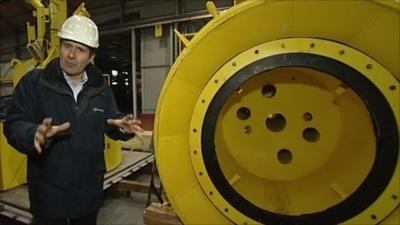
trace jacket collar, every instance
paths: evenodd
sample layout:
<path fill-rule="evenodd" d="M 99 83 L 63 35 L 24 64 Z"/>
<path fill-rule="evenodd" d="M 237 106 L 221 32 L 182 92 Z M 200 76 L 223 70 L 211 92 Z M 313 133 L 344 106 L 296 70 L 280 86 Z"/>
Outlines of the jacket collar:
<path fill-rule="evenodd" d="M 46 83 L 59 85 L 62 84 L 66 84 L 66 82 L 63 76 L 62 70 L 60 66 L 60 62 L 59 58 L 57 58 L 53 60 L 44 68 L 42 76 L 43 79 Z M 86 85 L 90 87 L 97 87 L 97 88 L 101 87 L 105 85 L 105 81 L 100 72 L 96 67 L 91 64 L 90 64 L 85 68 L 88 78 L 88 80 Z"/>

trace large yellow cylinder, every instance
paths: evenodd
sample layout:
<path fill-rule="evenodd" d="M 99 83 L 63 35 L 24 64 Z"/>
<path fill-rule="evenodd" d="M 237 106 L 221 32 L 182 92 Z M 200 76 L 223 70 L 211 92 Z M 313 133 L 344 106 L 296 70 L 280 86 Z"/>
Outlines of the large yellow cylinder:
<path fill-rule="evenodd" d="M 176 212 L 185 224 L 356 224 L 399 224 L 400 180 L 399 136 L 400 112 L 400 65 L 400 5 L 395 1 L 250 1 L 240 4 L 219 15 L 212 11 L 214 18 L 190 41 L 173 66 L 163 87 L 156 112 L 155 133 L 156 160 L 163 185 Z"/>

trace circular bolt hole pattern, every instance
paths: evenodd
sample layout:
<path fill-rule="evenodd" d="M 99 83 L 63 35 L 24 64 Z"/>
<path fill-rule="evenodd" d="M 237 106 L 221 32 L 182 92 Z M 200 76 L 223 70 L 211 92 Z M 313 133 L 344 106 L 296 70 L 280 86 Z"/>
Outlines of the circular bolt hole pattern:
<path fill-rule="evenodd" d="M 290 151 L 286 149 L 282 149 L 281 151 L 280 149 L 277 155 L 277 157 L 280 163 L 283 164 L 289 164 L 292 160 L 293 157 L 291 152 Z"/>
<path fill-rule="evenodd" d="M 268 84 L 263 86 L 261 91 L 263 96 L 267 98 L 269 98 L 273 97 L 276 93 L 276 87 L 273 85 Z"/>
<path fill-rule="evenodd" d="M 242 120 L 246 120 L 251 116 L 251 112 L 249 108 L 245 107 L 242 107 L 238 109 L 236 114 L 239 119 Z"/>
<path fill-rule="evenodd" d="M 286 124 L 286 119 L 282 114 L 276 113 L 268 116 L 266 120 L 266 125 L 269 130 L 273 132 L 277 132 L 281 131 L 285 128 Z"/>
<path fill-rule="evenodd" d="M 313 117 L 311 113 L 307 112 L 303 114 L 303 119 L 306 121 L 311 121 Z"/>
<path fill-rule="evenodd" d="M 318 130 L 314 128 L 306 128 L 303 132 L 303 138 L 309 142 L 315 142 L 319 140 L 320 136 L 320 135 Z"/>
<path fill-rule="evenodd" d="M 248 126 L 248 125 L 244 127 L 244 132 L 245 134 L 249 134 L 253 131 L 252 130 L 251 126 Z"/>
<path fill-rule="evenodd" d="M 376 220 L 377 218 L 378 217 L 374 214 L 372 214 L 371 217 L 371 219 Z"/>
<path fill-rule="evenodd" d="M 391 90 L 396 90 L 396 86 L 394 85 L 392 85 L 388 88 Z"/>

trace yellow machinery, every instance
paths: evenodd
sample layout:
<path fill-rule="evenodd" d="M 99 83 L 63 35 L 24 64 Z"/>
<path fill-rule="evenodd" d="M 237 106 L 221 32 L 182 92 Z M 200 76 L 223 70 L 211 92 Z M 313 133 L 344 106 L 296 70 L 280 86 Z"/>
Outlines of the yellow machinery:
<path fill-rule="evenodd" d="M 186 47 L 174 64 L 163 87 L 157 108 L 154 134 L 157 164 L 163 185 L 175 211 L 184 224 L 400 224 L 400 164 L 399 160 L 400 88 L 400 1 L 291 1 L 248 0 L 220 14 L 211 1 L 206 5 L 213 19 L 189 41 L 177 32 Z"/>
<path fill-rule="evenodd" d="M 53 59 L 59 55 L 59 43 L 58 32 L 66 18 L 67 9 L 66 0 L 50 0 L 49 4 L 47 8 L 42 4 L 40 0 L 29 0 L 28 2 L 35 8 L 34 15 L 37 19 L 37 25 L 36 29 L 27 22 L 28 39 L 28 43 L 27 47 L 33 58 L 23 62 L 17 59 L 11 61 L 12 67 L 13 83 L 14 87 L 26 73 L 36 67 L 43 68 Z M 26 157 L 18 152 L 9 145 L 3 134 L 3 124 L 0 120 L 0 190 L 6 190 L 22 184 L 26 182 Z M 105 158 L 107 171 L 112 170 L 120 164 L 122 159 L 121 146 L 119 142 L 106 137 L 105 140 Z M 82 3 L 74 13 L 79 15 L 90 16 Z M 50 40 L 45 40 L 46 28 L 48 22 L 49 24 Z"/>

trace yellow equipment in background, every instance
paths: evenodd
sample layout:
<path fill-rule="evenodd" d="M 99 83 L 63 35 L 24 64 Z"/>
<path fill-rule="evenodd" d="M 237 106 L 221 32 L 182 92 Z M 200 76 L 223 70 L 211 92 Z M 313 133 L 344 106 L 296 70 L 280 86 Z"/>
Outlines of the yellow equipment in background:
<path fill-rule="evenodd" d="M 16 86 L 20 79 L 29 71 L 37 67 L 43 68 L 53 59 L 59 56 L 59 43 L 58 32 L 66 18 L 67 10 L 66 0 L 50 0 L 48 8 L 43 5 L 40 0 L 30 0 L 28 1 L 35 9 L 34 14 L 37 19 L 37 34 L 34 27 L 27 23 L 28 39 L 28 43 L 27 47 L 33 58 L 23 62 L 17 59 L 11 61 L 12 76 L 14 86 Z M 8 145 L 3 133 L 3 122 L 0 120 L 0 190 L 6 190 L 17 186 L 26 183 L 26 157 Z M 114 169 L 121 163 L 122 159 L 121 146 L 120 142 L 105 137 L 105 158 L 107 171 Z M 90 17 L 83 3 L 75 10 L 74 14 L 77 14 Z M 46 24 L 50 21 L 50 40 L 45 40 Z M 45 18 L 50 17 L 49 21 Z"/>
<path fill-rule="evenodd" d="M 176 213 L 185 224 L 400 224 L 400 160 L 399 156 L 400 94 L 400 6 L 398 1 L 294 1 L 248 0 L 222 13 L 218 13 L 213 3 L 207 3 L 207 8 L 214 18 L 189 41 L 181 37 L 185 48 L 173 66 L 163 87 L 157 108 L 154 134 L 157 165 L 162 183 Z"/>

